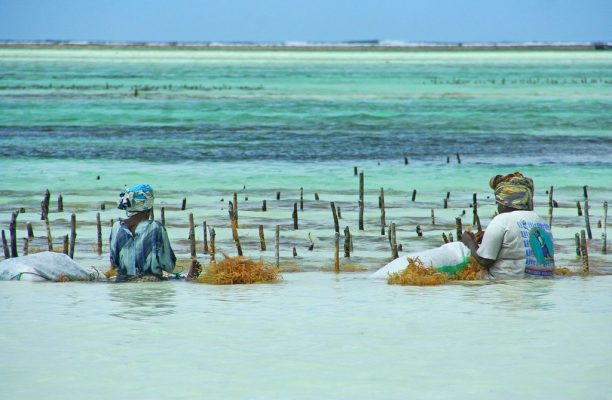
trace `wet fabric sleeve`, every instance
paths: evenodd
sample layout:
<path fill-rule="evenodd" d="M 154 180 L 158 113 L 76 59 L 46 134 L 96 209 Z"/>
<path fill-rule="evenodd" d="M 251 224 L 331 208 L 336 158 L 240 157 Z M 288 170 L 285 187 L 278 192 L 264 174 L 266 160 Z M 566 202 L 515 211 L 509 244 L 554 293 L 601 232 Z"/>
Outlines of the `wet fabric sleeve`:
<path fill-rule="evenodd" d="M 506 231 L 506 229 L 494 220 L 487 227 L 481 244 L 477 252 L 480 257 L 492 260 L 497 260 L 504 238 Z"/>
<path fill-rule="evenodd" d="M 167 233 L 166 229 L 159 223 L 159 228 L 161 231 L 161 246 L 157 249 L 159 249 L 158 260 L 159 260 L 161 269 L 167 272 L 171 272 L 175 269 L 176 257 L 171 247 Z"/>
<path fill-rule="evenodd" d="M 117 223 L 115 223 L 112 228 L 111 231 L 109 238 L 110 256 L 110 263 L 112 267 L 118 268 L 119 266 L 119 258 L 117 253 L 116 244 Z"/>

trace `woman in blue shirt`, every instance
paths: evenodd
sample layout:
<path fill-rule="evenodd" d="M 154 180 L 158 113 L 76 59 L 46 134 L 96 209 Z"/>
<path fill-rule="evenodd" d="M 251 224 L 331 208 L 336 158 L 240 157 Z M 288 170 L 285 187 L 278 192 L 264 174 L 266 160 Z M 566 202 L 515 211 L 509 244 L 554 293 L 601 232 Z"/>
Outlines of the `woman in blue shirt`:
<path fill-rule="evenodd" d="M 154 199 L 154 190 L 148 185 L 137 185 L 120 194 L 120 200 L 118 208 L 126 211 L 128 218 L 117 222 L 113 225 L 110 237 L 110 256 L 111 268 L 117 268 L 117 274 L 115 282 L 121 282 L 135 280 L 157 281 L 163 279 L 163 271 L 173 272 L 176 261 L 176 257 L 171 247 L 165 228 L 157 221 L 150 220 Z"/>

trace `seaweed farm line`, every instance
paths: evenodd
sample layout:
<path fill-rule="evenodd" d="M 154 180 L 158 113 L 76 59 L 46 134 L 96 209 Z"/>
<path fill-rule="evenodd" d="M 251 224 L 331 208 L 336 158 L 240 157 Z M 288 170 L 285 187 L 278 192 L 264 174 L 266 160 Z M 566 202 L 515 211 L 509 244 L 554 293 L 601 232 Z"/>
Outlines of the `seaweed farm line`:
<path fill-rule="evenodd" d="M 334 210 L 337 216 L 341 250 L 340 268 L 346 270 L 376 270 L 393 258 L 389 236 L 391 225 L 395 227 L 399 255 L 425 250 L 444 244 L 443 236 L 457 239 L 457 219 L 464 228 L 474 226 L 473 201 L 476 193 L 478 216 L 484 228 L 495 213 L 495 204 L 484 177 L 474 185 L 482 192 L 450 189 L 447 183 L 442 191 L 426 186 L 415 179 L 420 167 L 398 161 L 391 169 L 399 177 L 406 174 L 416 181 L 415 187 L 401 181 L 376 183 L 380 172 L 368 176 L 368 168 L 374 171 L 381 165 L 370 166 L 364 170 L 356 167 L 335 168 L 330 179 L 338 179 L 339 174 L 354 187 L 336 191 L 329 187 L 258 188 L 246 183 L 234 191 L 203 189 L 182 192 L 175 187 L 168 191 L 152 182 L 157 191 L 154 217 L 164 222 L 177 257 L 184 260 L 191 259 L 190 213 L 193 217 L 196 257 L 206 264 L 211 256 L 204 248 L 204 225 L 215 229 L 217 254 L 236 255 L 236 249 L 231 230 L 229 203 L 237 209 L 239 238 L 244 256 L 273 263 L 275 259 L 275 228 L 280 228 L 280 266 L 292 271 L 329 270 L 334 268 L 335 228 Z M 577 271 L 583 269 L 583 262 L 576 252 L 575 235 L 585 229 L 588 239 L 589 263 L 592 272 L 612 273 L 612 262 L 604 241 L 607 220 L 604 205 L 608 193 L 598 186 L 546 187 L 539 185 L 536 177 L 536 210 L 545 219 L 550 218 L 551 212 L 557 265 Z M 64 245 L 64 238 L 71 233 L 71 213 L 76 216 L 76 236 L 74 256 L 77 262 L 104 270 L 108 268 L 108 238 L 111 221 L 125 216 L 117 209 L 112 190 L 92 189 L 101 186 L 107 176 L 88 176 L 89 182 L 79 181 L 79 185 L 97 194 L 86 196 L 58 183 L 51 192 L 48 217 L 54 249 L 61 251 Z M 24 240 L 28 235 L 26 222 L 32 225 L 34 237 L 27 242 L 28 252 L 47 250 L 47 234 L 41 211 L 44 189 L 22 192 L 0 206 L 1 214 L 0 224 L 8 239 L 12 210 L 17 212 L 16 227 L 18 252 L 23 252 Z M 459 181 L 462 175 L 476 172 L 473 166 L 464 166 L 453 160 L 454 165 L 439 165 Z M 360 229 L 359 174 L 364 174 L 364 230 Z M 98 255 L 97 213 L 101 221 L 102 253 Z M 345 255 L 346 226 L 350 231 L 349 256 Z M 261 251 L 261 225 L 266 249 Z M 63 209 L 58 212 L 60 189 Z M 588 226 L 586 215 L 588 205 Z"/>

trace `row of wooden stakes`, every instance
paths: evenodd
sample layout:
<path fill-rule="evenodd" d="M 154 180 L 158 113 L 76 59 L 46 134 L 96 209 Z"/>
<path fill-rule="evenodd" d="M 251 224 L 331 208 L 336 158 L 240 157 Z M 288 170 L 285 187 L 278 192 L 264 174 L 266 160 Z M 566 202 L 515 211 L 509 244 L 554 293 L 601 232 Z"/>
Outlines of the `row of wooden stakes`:
<path fill-rule="evenodd" d="M 588 244 L 592 237 L 590 224 L 587 186 L 584 186 L 585 205 L 583 214 L 581 204 L 577 201 L 577 211 L 579 216 L 584 215 L 586 228 L 579 233 L 575 233 L 576 247 L 576 253 L 582 260 L 586 270 L 588 270 Z M 387 234 L 391 250 L 391 257 L 396 258 L 401 248 L 397 243 L 395 223 L 391 223 L 385 233 L 387 227 L 385 209 L 384 189 L 380 188 L 379 202 L 381 235 Z M 12 213 L 9 227 L 10 241 L 9 246 L 4 230 L 2 230 L 2 241 L 5 259 L 18 256 L 16 227 L 18 213 L 26 211 L 21 209 Z M 243 255 L 242 247 L 238 231 L 238 202 L 237 193 L 233 193 L 233 201 L 229 201 L 228 209 L 233 239 L 239 256 Z M 338 221 L 341 217 L 341 210 L 332 201 L 330 205 L 334 222 L 335 236 L 335 268 L 339 270 L 340 229 Z M 50 193 L 47 189 L 41 204 L 41 219 L 45 221 L 48 250 L 53 251 L 52 235 L 48 217 L 50 198 Z M 64 236 L 63 252 L 73 258 L 76 238 L 76 215 L 71 213 L 70 234 Z M 215 232 L 214 228 L 207 229 L 206 220 L 203 224 L 204 238 L 204 254 L 210 254 L 211 262 L 215 262 Z M 364 173 L 359 172 L 359 230 L 364 230 L 363 216 L 364 212 Z M 189 236 L 191 257 L 196 258 L 195 227 L 192 213 L 189 213 Z M 344 230 L 344 256 L 348 258 L 353 250 L 352 236 L 348 225 Z M 472 225 L 476 226 L 477 231 L 482 231 L 478 210 L 477 194 L 474 192 L 472 201 L 473 221 Z M 553 209 L 559 206 L 553 198 L 554 189 L 552 185 L 547 193 L 549 197 L 548 223 L 552 226 Z M 102 235 L 100 213 L 96 213 L 97 227 L 97 244 L 96 249 L 98 254 L 102 254 Z M 605 227 L 607 223 L 607 202 L 604 202 L 604 216 L 603 253 L 607 250 L 607 240 Z M 299 229 L 298 212 L 298 202 L 294 203 L 292 217 L 294 230 Z M 27 222 L 28 239 L 24 239 L 24 254 L 28 253 L 28 241 L 34 237 L 31 223 Z M 266 247 L 263 225 L 259 225 L 260 250 L 265 251 Z M 457 241 L 461 238 L 463 230 L 461 217 L 456 217 L 456 229 Z M 279 246 L 280 226 L 276 225 L 276 264 L 279 265 Z M 303 211 L 303 205 L 304 189 L 300 188 L 299 210 Z M 63 197 L 59 194 L 57 204 L 57 211 L 63 211 Z M 447 236 L 444 232 L 442 236 L 445 243 L 453 240 L 452 233 Z M 165 227 L 165 208 L 161 207 L 161 222 Z M 431 208 L 431 223 L 435 226 L 435 211 Z M 416 232 L 418 236 L 422 236 L 422 226 L 416 225 Z M 447 208 L 450 192 L 447 192 L 443 208 Z M 180 210 L 185 210 L 187 198 L 183 198 Z M 417 190 L 412 191 L 412 202 L 416 200 Z M 267 211 L 266 200 L 263 200 L 262 211 Z M 314 249 L 314 243 L 311 239 L 309 250 Z M 276 192 L 276 198 L 280 201 L 280 192 Z M 293 253 L 297 257 L 297 251 L 294 246 Z M 106 209 L 103 202 L 100 209 Z M 353 170 L 357 176 L 357 166 Z M 210 246 L 207 240 L 210 236 Z M 456 155 L 460 163 L 459 154 Z M 315 200 L 319 195 L 315 193 Z"/>

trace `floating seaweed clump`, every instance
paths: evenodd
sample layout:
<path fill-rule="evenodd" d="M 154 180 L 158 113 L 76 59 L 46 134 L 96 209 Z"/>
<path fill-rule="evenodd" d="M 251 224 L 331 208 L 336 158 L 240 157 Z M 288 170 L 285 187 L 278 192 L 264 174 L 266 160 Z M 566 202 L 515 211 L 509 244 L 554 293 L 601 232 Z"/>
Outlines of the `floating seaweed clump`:
<path fill-rule="evenodd" d="M 470 257 L 468 266 L 460 271 L 453 279 L 459 281 L 468 281 L 479 280 L 483 279 L 481 272 L 481 267 L 478 263 L 474 257 Z"/>
<path fill-rule="evenodd" d="M 416 258 L 408 258 L 408 267 L 401 271 L 389 274 L 388 284 L 408 285 L 417 286 L 427 286 L 442 285 L 448 281 L 448 275 L 439 272 L 435 269 L 430 267 L 426 267 L 418 257 Z"/>
<path fill-rule="evenodd" d="M 116 277 L 117 275 L 117 268 L 115 268 L 112 266 L 110 266 L 110 267 L 104 274 L 106 278 L 110 280 L 111 279 Z"/>
<path fill-rule="evenodd" d="M 566 267 L 559 267 L 555 269 L 555 275 L 562 276 L 569 276 L 573 275 L 573 274 L 572 270 Z"/>
<path fill-rule="evenodd" d="M 280 271 L 276 268 L 265 266 L 263 261 L 257 261 L 244 257 L 227 257 L 218 263 L 214 263 L 208 268 L 204 274 L 195 279 L 195 282 L 202 283 L 222 285 L 263 283 L 268 282 L 275 282 L 281 279 Z"/>

